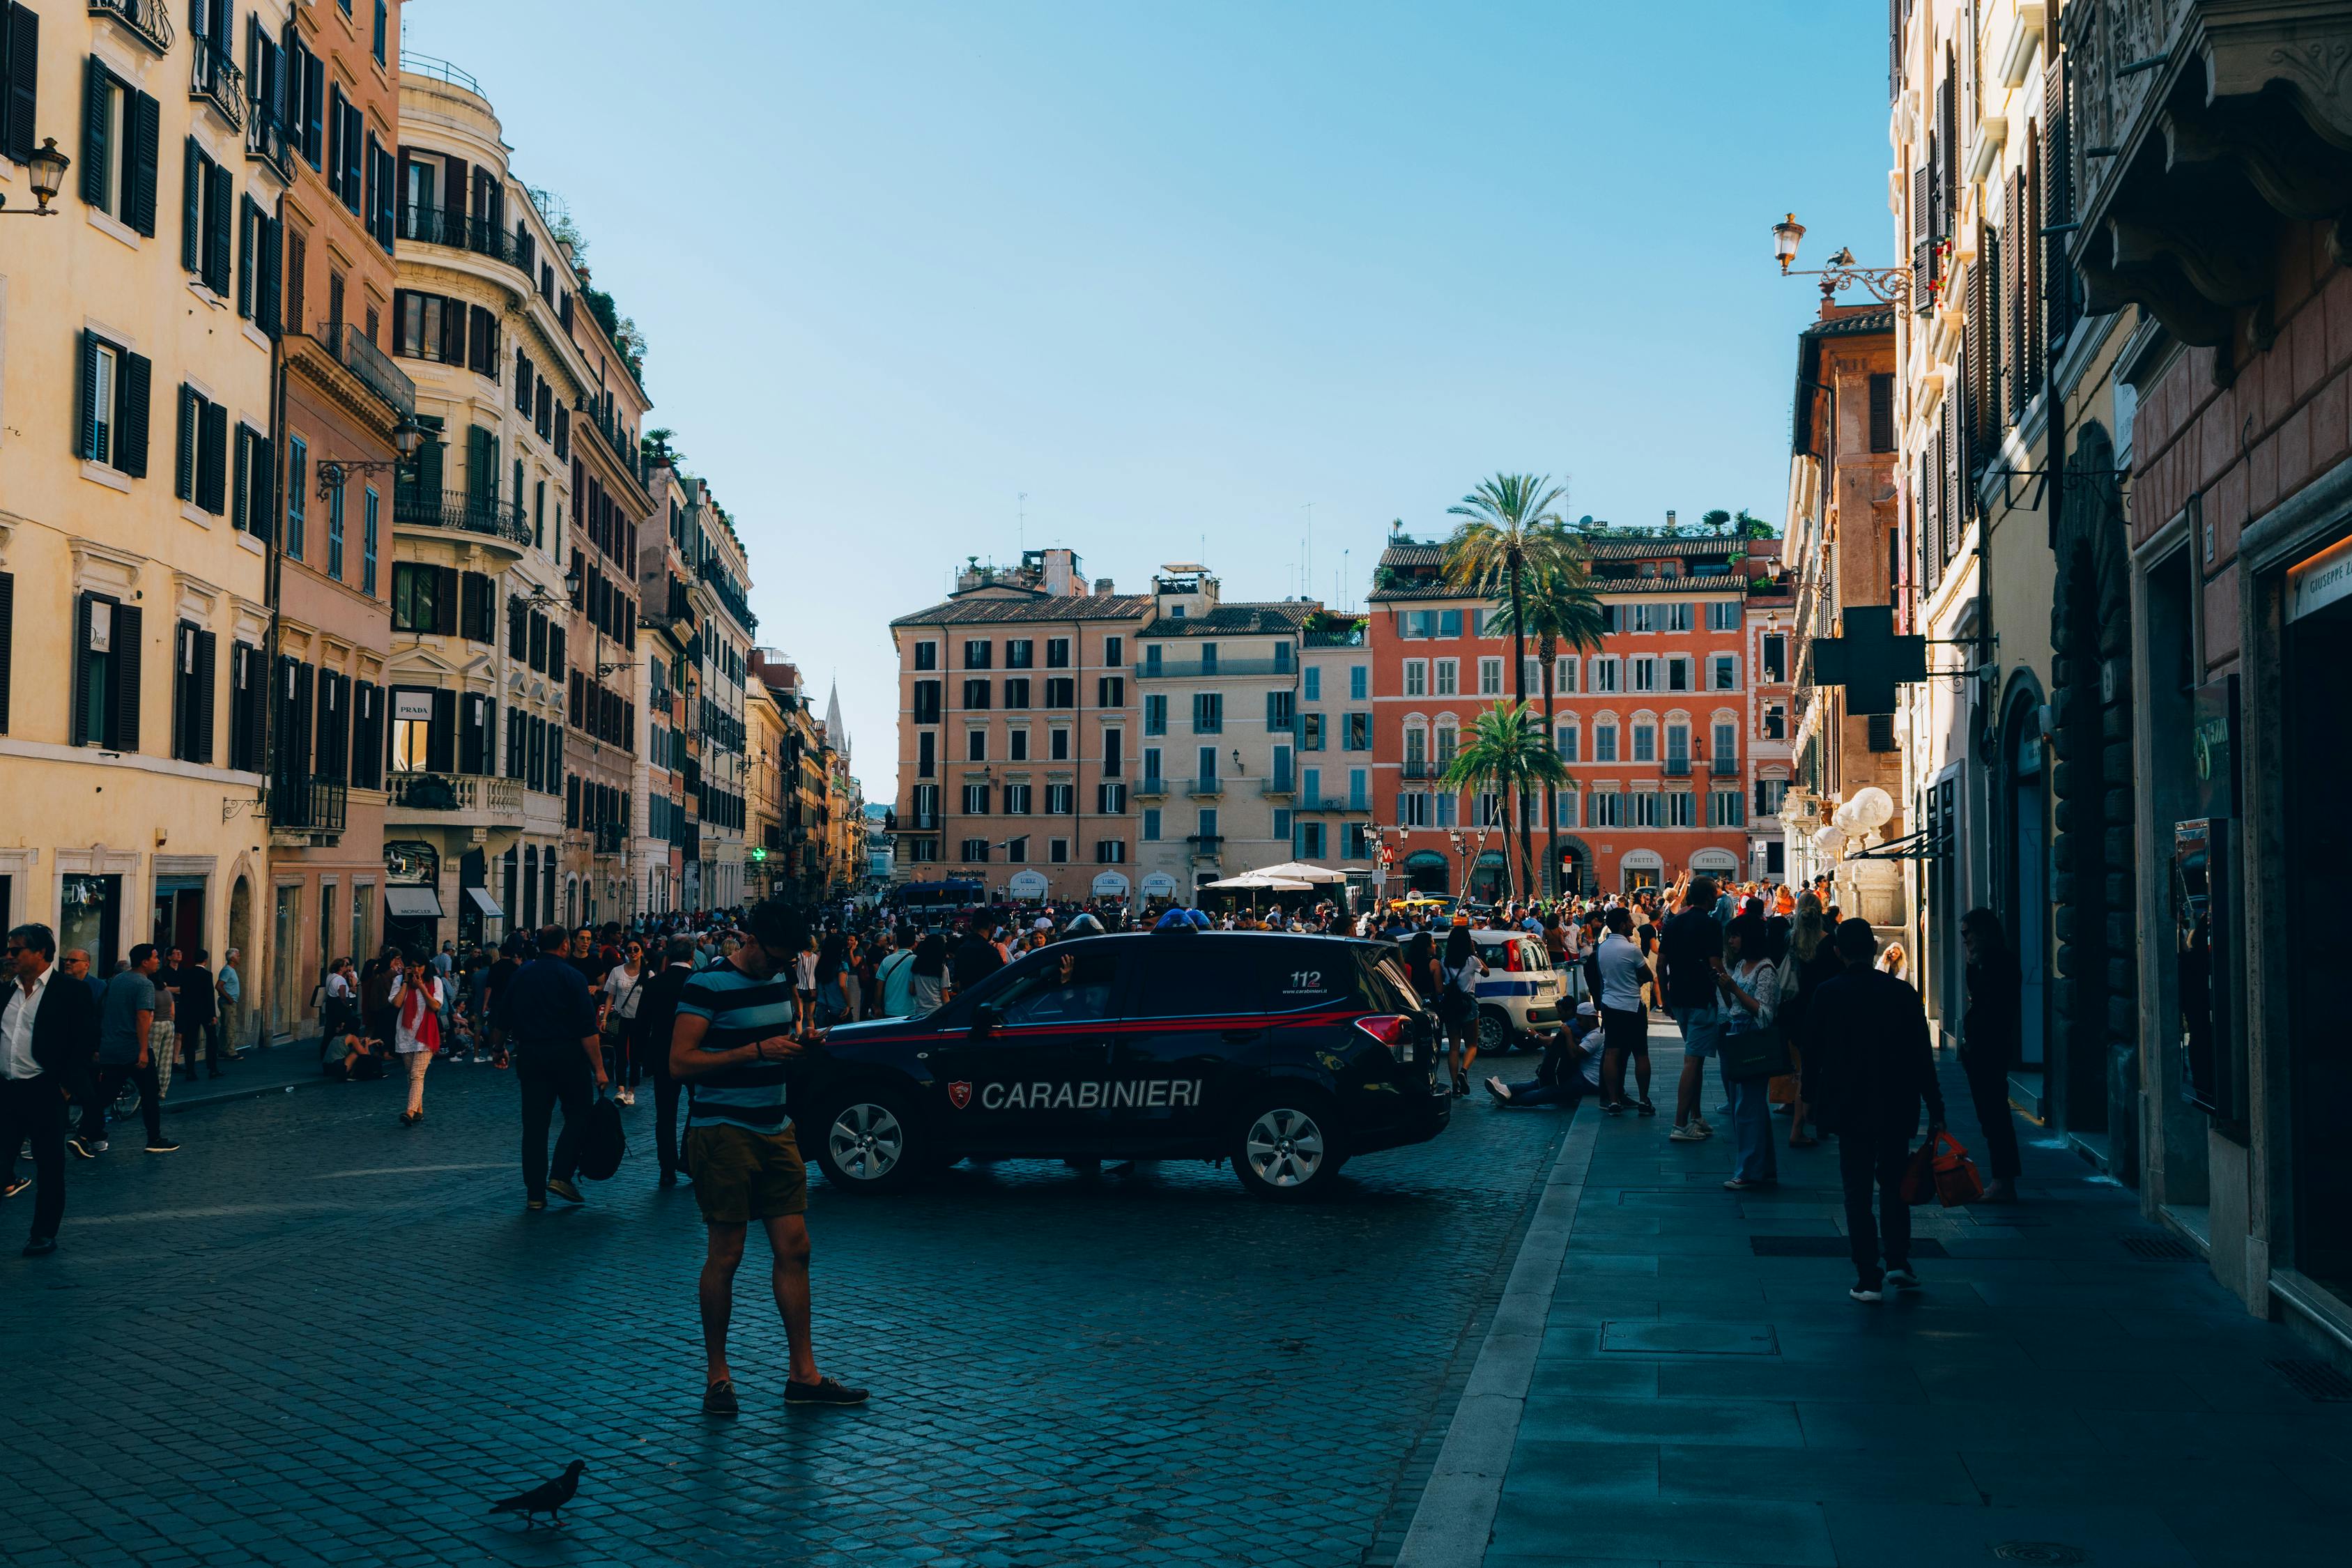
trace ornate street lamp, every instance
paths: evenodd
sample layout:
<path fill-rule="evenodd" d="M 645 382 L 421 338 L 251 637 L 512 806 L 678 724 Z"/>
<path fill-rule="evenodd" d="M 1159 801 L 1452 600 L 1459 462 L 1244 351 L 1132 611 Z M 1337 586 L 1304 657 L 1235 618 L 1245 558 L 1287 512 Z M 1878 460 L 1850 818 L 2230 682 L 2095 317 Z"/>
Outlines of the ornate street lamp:
<path fill-rule="evenodd" d="M 57 210 L 50 205 L 61 190 L 65 174 L 71 160 L 58 150 L 54 137 L 46 139 L 43 146 L 31 153 L 27 161 L 27 169 L 37 205 L 35 209 L 6 216 L 55 216 Z M 0 209 L 5 209 L 5 195 L 0 193 Z"/>
<path fill-rule="evenodd" d="M 415 420 L 404 416 L 395 425 L 392 439 L 397 455 L 394 459 L 330 459 L 318 464 L 318 493 L 320 499 L 328 499 L 355 475 L 383 471 L 397 472 L 414 463 L 430 432 Z"/>
<path fill-rule="evenodd" d="M 1825 269 L 1791 270 L 1806 229 L 1790 213 L 1772 226 L 1774 252 L 1783 276 L 1817 278 L 1825 301 L 1857 283 L 1883 304 L 1910 305 L 1912 279 L 1910 269 L 1900 267 L 1874 268 L 1859 266 L 1849 247 L 1843 247 L 1831 257 Z"/>

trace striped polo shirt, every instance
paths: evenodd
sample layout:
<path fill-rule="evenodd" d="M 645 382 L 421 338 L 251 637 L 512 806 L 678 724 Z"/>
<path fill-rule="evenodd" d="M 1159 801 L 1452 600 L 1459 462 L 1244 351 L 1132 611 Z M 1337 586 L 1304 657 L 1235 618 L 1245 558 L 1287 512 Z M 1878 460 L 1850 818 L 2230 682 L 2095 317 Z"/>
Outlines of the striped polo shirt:
<path fill-rule="evenodd" d="M 782 971 L 766 980 L 752 978 L 729 961 L 694 973 L 682 989 L 677 1010 L 678 1015 L 698 1016 L 709 1022 L 700 1048 L 708 1052 L 724 1052 L 790 1032 L 796 1015 L 794 994 L 789 971 Z M 786 1125 L 786 1063 L 746 1062 L 690 1081 L 688 1128 L 733 1125 L 765 1133 L 780 1132 Z"/>

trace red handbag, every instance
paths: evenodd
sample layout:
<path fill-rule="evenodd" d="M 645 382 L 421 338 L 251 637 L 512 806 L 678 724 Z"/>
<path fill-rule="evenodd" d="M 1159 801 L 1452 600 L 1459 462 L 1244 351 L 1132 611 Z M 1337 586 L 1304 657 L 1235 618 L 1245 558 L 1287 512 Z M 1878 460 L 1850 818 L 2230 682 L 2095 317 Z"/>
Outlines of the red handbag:
<path fill-rule="evenodd" d="M 1909 1160 L 1902 1184 L 1902 1195 L 1907 1204 L 1916 1206 L 1934 1197 L 1944 1206 L 1957 1206 L 1982 1200 L 1983 1187 L 1978 1173 L 1966 1150 L 1948 1131 L 1937 1129 Z"/>

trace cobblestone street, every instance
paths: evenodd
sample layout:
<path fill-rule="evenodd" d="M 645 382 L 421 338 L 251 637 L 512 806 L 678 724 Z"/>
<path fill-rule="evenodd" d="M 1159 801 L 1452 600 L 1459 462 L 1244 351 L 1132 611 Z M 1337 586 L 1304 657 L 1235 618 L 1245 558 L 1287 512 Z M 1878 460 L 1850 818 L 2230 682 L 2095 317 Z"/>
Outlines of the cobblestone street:
<path fill-rule="evenodd" d="M 813 1184 L 818 1351 L 825 1369 L 876 1391 L 861 1412 L 786 1410 L 783 1352 L 755 1240 L 739 1285 L 733 1359 L 746 1409 L 731 1425 L 702 1418 L 693 1283 L 703 1237 L 689 1190 L 656 1189 L 646 1109 L 630 1114 L 637 1147 L 583 1211 L 525 1215 L 515 1164 L 515 1089 L 507 1074 L 462 1065 L 436 1068 L 423 1127 L 402 1131 L 394 1084 L 338 1087 L 193 1110 L 170 1120 L 183 1152 L 149 1157 L 125 1138 L 97 1163 L 72 1162 L 63 1251 L 45 1262 L 0 1261 L 0 1386 L 15 1461 L 0 1502 L 0 1560 L 9 1563 L 1362 1563 L 1413 1505 L 1414 1450 L 1446 1420 L 1529 1202 L 1566 1131 L 1559 1118 L 1508 1118 L 1471 1104 L 1440 1141 L 1351 1164 L 1341 1201 L 1299 1208 L 1254 1203 L 1225 1171 L 1191 1163 L 1092 1179 L 1038 1162 L 959 1168 L 939 1188 L 896 1201 L 851 1201 Z M 528 1531 L 486 1514 L 487 1502 L 552 1475 L 575 1456 L 590 1465 L 564 1530 Z"/>

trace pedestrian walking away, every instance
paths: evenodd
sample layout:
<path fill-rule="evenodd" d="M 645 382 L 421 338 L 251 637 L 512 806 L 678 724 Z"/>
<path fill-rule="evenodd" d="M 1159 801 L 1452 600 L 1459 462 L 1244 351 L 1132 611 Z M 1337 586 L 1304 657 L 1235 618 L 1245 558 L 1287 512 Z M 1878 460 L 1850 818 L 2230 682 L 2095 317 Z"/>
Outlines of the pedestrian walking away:
<path fill-rule="evenodd" d="M 594 1001 L 580 970 L 572 960 L 572 934 L 561 925 L 550 925 L 539 933 L 540 955 L 499 990 L 497 1004 L 520 1089 L 522 1172 L 528 1209 L 543 1210 L 550 1192 L 574 1205 L 585 1202 L 575 1184 L 577 1136 L 600 1089 L 610 1081 L 603 1061 Z M 551 1155 L 548 1141 L 553 1112 L 561 1105 L 564 1124 Z"/>
<path fill-rule="evenodd" d="M 688 979 L 678 1000 L 671 1047 L 671 1071 L 690 1087 L 687 1156 L 709 1236 L 698 1288 L 706 1355 L 704 1412 L 730 1416 L 740 1408 L 727 1353 L 734 1281 L 751 1222 L 762 1225 L 772 1254 L 772 1288 L 786 1331 L 790 1360 L 785 1403 L 843 1406 L 865 1402 L 868 1394 L 820 1373 L 813 1346 L 805 1171 L 786 1107 L 788 1064 L 801 1050 L 793 959 L 807 948 L 806 924 L 789 906 L 772 899 L 748 912 L 740 946 L 727 961 Z"/>
<path fill-rule="evenodd" d="M 1722 902 L 1712 878 L 1693 878 L 1685 890 L 1681 912 L 1667 921 L 1660 931 L 1659 945 L 1663 1002 L 1683 1034 L 1685 1051 L 1677 1085 L 1674 1138 L 1680 1142 L 1709 1136 L 1713 1131 L 1701 1113 L 1704 1063 L 1717 1057 L 1726 1016 L 1717 984 L 1717 966 L 1723 955 L 1725 922 L 1717 918 Z"/>
<path fill-rule="evenodd" d="M 668 939 L 662 952 L 663 968 L 645 983 L 633 1023 L 635 1035 L 632 1049 L 644 1064 L 654 1090 L 658 1184 L 665 1187 L 676 1185 L 680 1171 L 677 1118 L 680 1082 L 669 1068 L 669 1049 L 677 1003 L 687 983 L 695 974 L 695 942 L 682 934 Z"/>
<path fill-rule="evenodd" d="M 1857 1279 L 1850 1293 L 1856 1301 L 1877 1302 L 1887 1285 L 1914 1289 L 1919 1282 L 1910 1265 L 1910 1208 L 1900 1189 L 1924 1102 L 1931 1133 L 1944 1126 L 1945 1108 L 1936 1077 L 1924 1006 L 1913 986 L 1873 966 L 1877 942 L 1867 921 L 1842 921 L 1833 936 L 1846 968 L 1821 986 L 1809 1005 L 1804 1045 L 1815 1114 L 1822 1128 L 1837 1136 L 1849 1237 Z"/>
<path fill-rule="evenodd" d="M 149 1046 L 153 1055 L 161 1094 L 168 1096 L 175 1065 L 181 1055 L 176 1026 L 180 952 L 176 949 L 164 949 L 157 946 L 158 964 L 150 976 L 153 988 L 152 1025 L 149 1033 Z M 193 1075 L 194 1059 L 187 1063 Z"/>
<path fill-rule="evenodd" d="M 149 1152 L 173 1152 L 178 1146 L 165 1136 L 161 1124 L 163 1056 L 155 1042 L 154 1012 L 159 992 L 153 978 L 161 965 L 161 955 L 153 944 L 140 943 L 129 951 L 129 966 L 110 978 L 98 1016 L 97 1089 L 84 1100 L 79 1132 L 69 1142 L 74 1154 L 89 1159 L 108 1152 L 106 1112 L 126 1084 L 137 1086 Z"/>
<path fill-rule="evenodd" d="M 9 931 L 5 950 L 10 973 L 0 997 L 0 1198 L 15 1198 L 29 1184 L 16 1173 L 20 1147 L 30 1144 L 35 1191 L 28 1236 L 22 1255 L 40 1258 L 55 1251 L 65 1207 L 65 1139 L 69 1106 L 75 1099 L 90 1099 L 98 1038 L 97 1005 L 84 984 L 58 973 L 54 936 L 46 925 L 25 924 Z"/>
<path fill-rule="evenodd" d="M 1760 914 L 1741 914 L 1724 931 L 1726 956 L 1713 962 L 1725 1021 L 1721 1040 L 1723 1073 L 1730 1092 L 1737 1155 L 1734 1174 L 1723 1184 L 1737 1192 L 1777 1182 L 1777 1159 L 1769 1096 L 1769 1079 L 1787 1066 L 1775 1022 L 1779 995 L 1779 970 L 1769 958 L 1766 921 Z"/>
<path fill-rule="evenodd" d="M 1993 1174 L 1983 1189 L 1984 1202 L 2012 1202 L 2021 1165 L 2009 1098 L 2009 1075 L 2016 1066 L 2021 1030 L 2021 975 L 1997 915 L 1990 909 L 1976 908 L 1963 915 L 1960 929 L 1966 957 L 1967 1004 L 1963 1017 L 1959 1059 Z"/>
<path fill-rule="evenodd" d="M 398 1121 L 405 1128 L 422 1122 L 425 1077 L 434 1056 L 442 1047 L 447 983 L 437 965 L 423 950 L 412 949 L 407 953 L 386 994 L 394 1016 L 393 1048 L 405 1070 L 408 1088 L 407 1103 Z"/>

